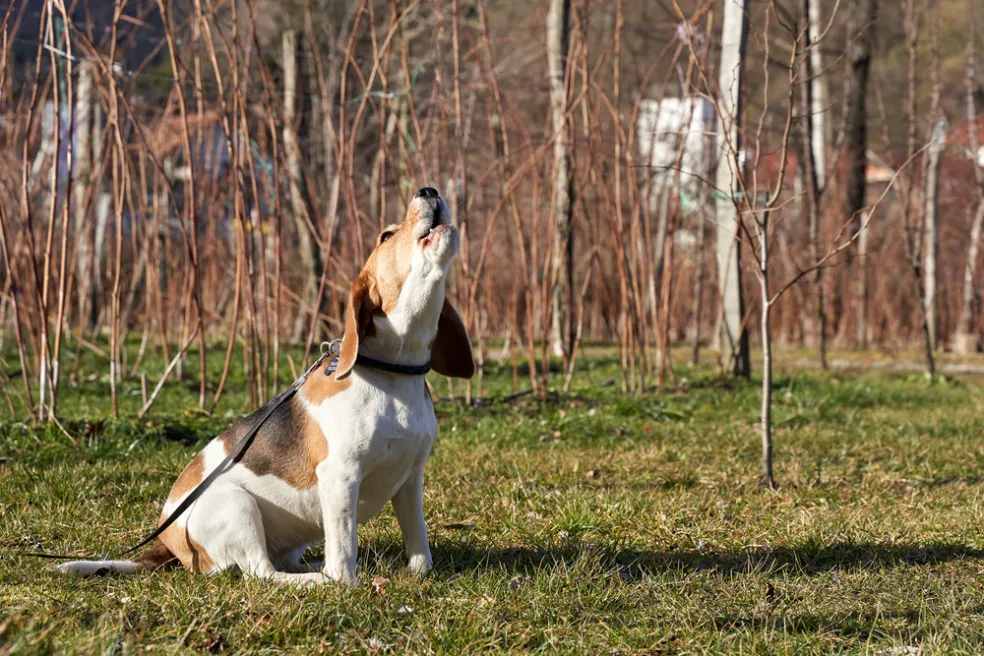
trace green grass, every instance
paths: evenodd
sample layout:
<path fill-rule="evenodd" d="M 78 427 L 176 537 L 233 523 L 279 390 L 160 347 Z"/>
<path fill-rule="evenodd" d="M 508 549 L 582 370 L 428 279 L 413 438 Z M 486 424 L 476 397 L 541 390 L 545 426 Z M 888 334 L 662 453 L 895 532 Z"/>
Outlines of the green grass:
<path fill-rule="evenodd" d="M 903 653 L 901 646 L 922 647 L 922 653 L 980 653 L 984 648 L 984 540 L 980 529 L 984 495 L 984 387 L 978 379 L 931 381 L 909 374 L 780 371 L 776 383 L 776 461 L 781 490 L 758 488 L 758 384 L 720 380 L 709 368 L 677 371 L 681 385 L 635 398 L 618 394 L 616 362 L 601 351 L 586 358 L 571 394 L 542 402 L 529 397 L 503 402 L 512 389 L 510 370 L 492 366 L 486 379 L 487 406 L 470 409 L 449 401 L 436 405 L 442 429 L 427 471 L 425 506 L 437 568 L 424 581 L 405 574 L 398 528 L 390 510 L 360 529 L 360 579 L 357 588 L 286 589 L 229 573 L 210 578 L 178 570 L 126 578 L 68 579 L 46 571 L 46 562 L 17 555 L 26 549 L 85 554 L 114 554 L 151 528 L 174 477 L 202 444 L 249 407 L 239 366 L 214 417 L 196 411 L 197 382 L 169 382 L 147 421 L 108 421 L 108 382 L 99 379 L 61 390 L 62 428 L 12 423 L 3 401 L 0 431 L 0 653 L 371 653 L 768 654 Z M 139 403 L 139 383 L 127 380 L 121 386 L 122 409 L 131 417 Z M 210 352 L 210 381 L 221 364 L 221 346 Z M 87 355 L 81 371 L 102 371 L 98 357 Z M 151 359 L 146 366 L 159 372 L 164 364 Z"/>

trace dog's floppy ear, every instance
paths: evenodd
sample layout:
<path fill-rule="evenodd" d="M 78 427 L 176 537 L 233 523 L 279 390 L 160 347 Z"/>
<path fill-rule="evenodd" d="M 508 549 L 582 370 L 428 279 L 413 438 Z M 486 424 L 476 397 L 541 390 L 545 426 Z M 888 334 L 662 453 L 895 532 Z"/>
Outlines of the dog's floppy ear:
<path fill-rule="evenodd" d="M 433 370 L 445 376 L 463 378 L 471 378 L 475 372 L 475 366 L 470 339 L 466 328 L 457 312 L 446 297 L 439 319 L 437 334 L 432 348 L 431 365 Z"/>
<path fill-rule="evenodd" d="M 360 275 L 352 285 L 346 310 L 344 334 L 335 375 L 336 380 L 345 378 L 351 371 L 358 355 L 359 343 L 370 327 L 372 314 L 380 305 L 374 301 L 371 280 L 366 275 Z"/>

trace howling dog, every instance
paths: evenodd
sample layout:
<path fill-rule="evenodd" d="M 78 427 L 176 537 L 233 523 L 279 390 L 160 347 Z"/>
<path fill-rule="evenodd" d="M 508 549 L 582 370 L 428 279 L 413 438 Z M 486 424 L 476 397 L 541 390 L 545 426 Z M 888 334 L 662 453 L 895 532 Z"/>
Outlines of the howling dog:
<path fill-rule="evenodd" d="M 64 563 L 55 569 L 68 574 L 133 573 L 179 562 L 188 569 L 213 574 L 235 567 L 248 576 L 301 586 L 334 581 L 352 585 L 357 579 L 357 525 L 374 517 L 391 500 L 401 530 L 410 572 L 421 576 L 433 566 L 423 508 L 423 471 L 439 428 L 423 374 L 430 368 L 446 376 L 470 378 L 476 371 L 469 337 L 461 318 L 446 297 L 446 278 L 458 248 L 458 233 L 450 223 L 449 207 L 434 188 L 422 188 L 412 197 L 404 222 L 384 229 L 349 293 L 339 358 L 312 369 L 294 395 L 274 409 L 260 428 L 251 447 L 212 482 L 190 508 L 162 533 L 153 547 L 134 560 L 84 560 Z M 261 408 L 212 440 L 187 465 L 174 484 L 162 510 L 159 526 L 206 477 L 212 473 L 269 408 Z M 300 560 L 308 546 L 320 537 L 324 539 L 325 562 L 304 566 Z"/>

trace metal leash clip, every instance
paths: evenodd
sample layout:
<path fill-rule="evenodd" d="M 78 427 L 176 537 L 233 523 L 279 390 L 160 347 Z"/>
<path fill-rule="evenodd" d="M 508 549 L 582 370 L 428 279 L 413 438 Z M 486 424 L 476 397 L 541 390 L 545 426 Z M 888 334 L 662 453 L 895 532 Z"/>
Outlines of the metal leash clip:
<path fill-rule="evenodd" d="M 335 372 L 338 366 L 339 356 L 341 352 L 342 339 L 337 338 L 332 340 L 321 343 L 321 351 L 322 359 L 328 358 L 328 364 L 324 370 L 326 377 Z"/>

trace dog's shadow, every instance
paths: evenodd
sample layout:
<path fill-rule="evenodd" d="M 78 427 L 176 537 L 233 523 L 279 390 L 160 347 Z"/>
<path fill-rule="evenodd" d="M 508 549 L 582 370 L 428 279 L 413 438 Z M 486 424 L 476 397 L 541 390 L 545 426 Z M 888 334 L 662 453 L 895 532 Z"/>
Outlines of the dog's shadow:
<path fill-rule="evenodd" d="M 953 542 L 915 543 L 841 542 L 824 545 L 807 543 L 771 548 L 763 546 L 741 550 L 694 549 L 658 551 L 613 548 L 584 543 L 545 548 L 521 547 L 489 549 L 466 540 L 459 541 L 436 539 L 432 545 L 436 576 L 496 570 L 511 575 L 533 576 L 559 568 L 567 570 L 594 571 L 601 576 L 614 576 L 630 581 L 674 571 L 690 572 L 709 571 L 728 577 L 757 573 L 812 576 L 831 571 L 872 570 L 910 566 L 933 565 L 952 561 L 984 559 L 984 550 Z M 400 556 L 401 544 L 375 544 L 367 550 L 385 558 Z"/>

